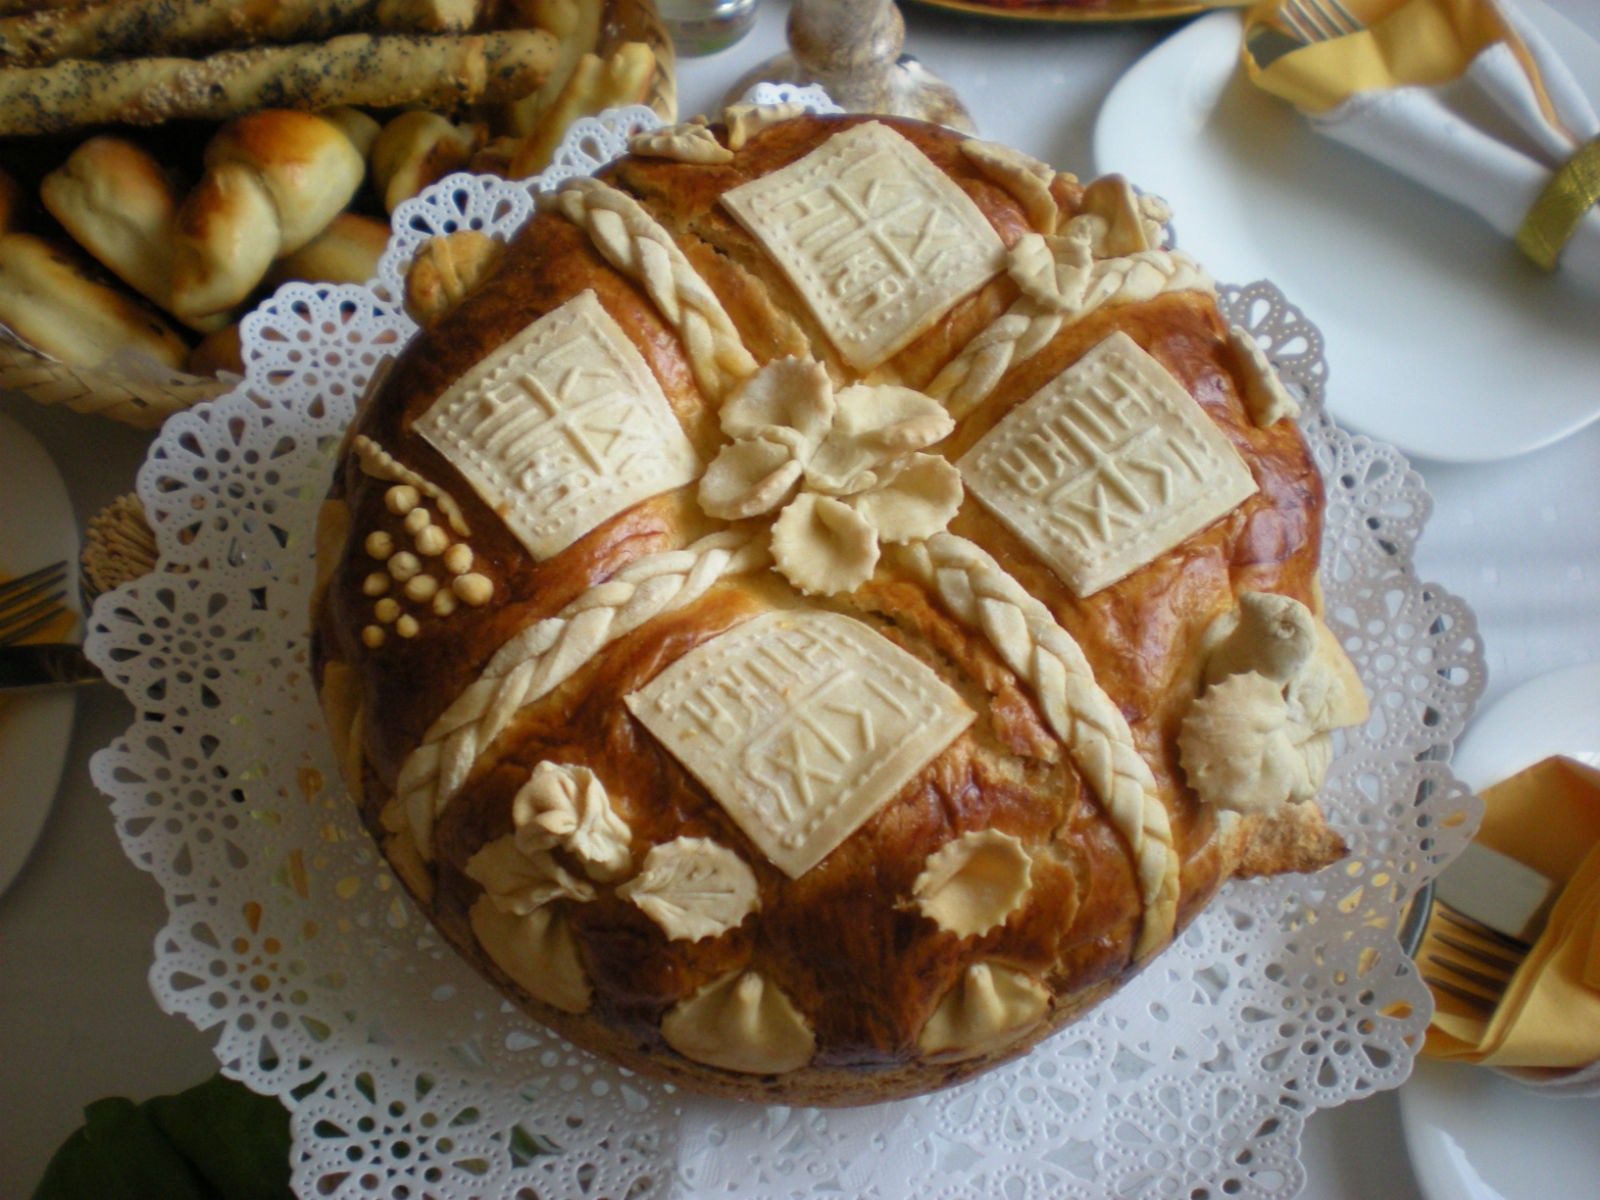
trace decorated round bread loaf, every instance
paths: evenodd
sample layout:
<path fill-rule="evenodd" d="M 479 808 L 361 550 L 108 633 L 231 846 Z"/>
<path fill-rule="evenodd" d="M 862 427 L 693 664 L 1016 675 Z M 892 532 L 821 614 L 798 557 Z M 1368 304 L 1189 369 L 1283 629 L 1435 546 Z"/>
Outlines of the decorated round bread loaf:
<path fill-rule="evenodd" d="M 1113 176 L 1085 184 L 1015 151 L 915 122 L 746 108 L 635 139 L 629 157 L 553 193 L 507 247 L 468 232 L 425 245 L 407 282 L 423 327 L 369 394 L 346 439 L 322 521 L 314 642 L 324 708 L 355 803 L 400 877 L 445 936 L 509 997 L 564 1037 L 626 1066 L 701 1091 L 782 1103 L 853 1104 L 925 1092 L 1015 1056 L 1111 993 L 1173 939 L 1229 877 L 1318 869 L 1344 852 L 1315 803 L 1334 729 L 1366 718 L 1360 682 L 1320 615 L 1321 482 L 1294 421 L 1295 405 L 1248 334 L 1223 322 L 1206 273 L 1165 243 L 1166 210 Z"/>

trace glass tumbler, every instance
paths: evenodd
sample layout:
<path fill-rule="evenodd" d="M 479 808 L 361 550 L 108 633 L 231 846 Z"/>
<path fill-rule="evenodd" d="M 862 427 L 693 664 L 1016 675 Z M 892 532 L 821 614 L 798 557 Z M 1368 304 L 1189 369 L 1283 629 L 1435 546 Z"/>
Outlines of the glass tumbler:
<path fill-rule="evenodd" d="M 706 55 L 725 48 L 743 37 L 752 28 L 759 0 L 656 0 L 656 8 L 673 42 L 676 53 L 683 56 Z"/>

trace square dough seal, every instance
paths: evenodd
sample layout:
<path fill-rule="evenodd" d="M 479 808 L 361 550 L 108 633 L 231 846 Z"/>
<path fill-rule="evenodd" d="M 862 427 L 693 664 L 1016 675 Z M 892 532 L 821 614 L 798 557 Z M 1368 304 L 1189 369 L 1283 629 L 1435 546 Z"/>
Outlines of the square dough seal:
<path fill-rule="evenodd" d="M 527 326 L 450 386 L 416 423 L 415 430 L 450 460 L 537 560 L 550 558 L 615 514 L 643 500 L 692 482 L 702 470 L 697 456 L 646 361 L 589 289 Z"/>
<path fill-rule="evenodd" d="M 980 210 L 961 188 L 904 137 L 879 123 L 869 122 L 836 134 L 797 162 L 724 193 L 721 203 L 763 244 L 803 297 L 835 347 L 848 364 L 863 371 L 885 361 L 938 321 L 950 307 L 1004 269 L 1005 246 Z"/>
<path fill-rule="evenodd" d="M 928 667 L 860 621 L 836 613 L 804 610 L 763 613 L 697 647 L 624 700 L 636 717 L 697 778 L 774 864 L 794 879 L 817 864 L 894 795 L 976 718 L 970 707 Z"/>
<path fill-rule="evenodd" d="M 1219 428 L 1173 376 L 1123 332 L 1111 334 L 1004 417 L 957 463 L 967 488 L 1048 563 L 1080 597 L 1087 597 L 1142 567 L 1235 508 L 1258 489 L 1251 472 Z"/>

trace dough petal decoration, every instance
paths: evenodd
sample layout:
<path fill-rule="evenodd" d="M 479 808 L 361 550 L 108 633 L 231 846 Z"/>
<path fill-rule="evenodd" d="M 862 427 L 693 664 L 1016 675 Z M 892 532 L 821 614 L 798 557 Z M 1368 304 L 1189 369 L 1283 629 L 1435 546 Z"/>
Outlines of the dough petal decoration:
<path fill-rule="evenodd" d="M 395 789 L 423 860 L 431 859 L 433 822 L 467 779 L 478 759 L 521 708 L 538 701 L 593 658 L 606 645 L 657 616 L 694 602 L 723 577 L 753 571 L 770 561 L 765 541 L 736 531 L 721 531 L 701 539 L 687 548 L 646 556 L 619 570 L 610 580 L 590 589 L 552 617 L 536 621 L 512 636 L 491 659 L 478 680 L 469 685 L 433 724 L 402 765 Z"/>
<path fill-rule="evenodd" d="M 1082 260 L 1086 251 L 1091 254 L 1097 227 L 1069 222 L 1065 235 L 1047 238 L 1035 233 L 1024 234 L 1008 254 L 1008 271 L 1024 293 L 985 329 L 974 336 L 928 385 L 926 393 L 940 400 L 953 417 L 962 417 L 983 401 L 1011 368 L 1029 360 L 1068 323 L 1075 322 L 1104 305 L 1138 303 L 1168 292 L 1194 290 L 1215 293 L 1214 281 L 1198 264 L 1179 251 L 1155 248 L 1109 258 L 1091 257 L 1086 269 Z"/>
<path fill-rule="evenodd" d="M 771 549 L 775 566 L 799 591 L 813 595 L 853 591 L 872 577 L 881 553 L 877 531 L 855 508 L 831 497 L 812 492 L 804 492 L 783 509 L 771 529 Z"/>
<path fill-rule="evenodd" d="M 712 165 L 730 162 L 734 157 L 733 151 L 721 144 L 707 125 L 692 121 L 634 135 L 629 141 L 628 148 L 631 153 L 651 157 L 663 158 L 688 163 Z"/>
<path fill-rule="evenodd" d="M 982 934 L 1002 924 L 1023 904 L 1031 885 L 1032 857 L 1017 837 L 992 829 L 970 831 L 951 841 L 929 856 L 911 891 L 921 912 L 941 927 L 963 938 Z"/>
<path fill-rule="evenodd" d="M 620 190 L 589 176 L 568 180 L 558 192 L 540 199 L 588 232 L 598 251 L 617 269 L 639 283 L 664 318 L 682 336 L 692 372 L 703 392 L 719 402 L 742 380 L 755 372 L 757 365 L 719 299 L 666 230 L 646 209 Z"/>
<path fill-rule="evenodd" d="M 1085 190 L 1083 196 L 1084 211 L 1068 223 L 1068 234 L 1079 228 L 1090 234 L 1090 245 L 1095 258 L 1112 258 L 1159 248 L 1161 230 L 1146 220 L 1137 195 L 1130 183 L 1121 175 L 1107 175 L 1093 181 Z"/>
<path fill-rule="evenodd" d="M 516 843 L 526 854 L 559 846 L 579 860 L 589 878 L 606 883 L 625 877 L 632 869 L 630 826 L 614 811 L 605 787 L 590 768 L 542 761 L 534 769 L 527 781 L 512 800 L 512 812 Z"/>
<path fill-rule="evenodd" d="M 807 111 L 803 104 L 791 101 L 771 105 L 741 104 L 727 106 L 724 110 L 723 119 L 727 127 L 727 146 L 733 150 L 739 150 L 752 138 L 767 128 L 793 118 Z"/>
<path fill-rule="evenodd" d="M 675 1006 L 663 1019 L 660 1030 L 667 1043 L 688 1059 L 730 1071 L 753 1074 L 778 1074 L 799 1069 L 811 1061 L 816 1040 L 808 1022 L 785 994 L 756 970 L 737 970 L 711 982 Z"/>
<path fill-rule="evenodd" d="M 803 457 L 821 441 L 834 421 L 836 405 L 832 384 L 824 365 L 814 359 L 789 356 L 767 363 L 746 379 L 722 408 L 718 416 L 723 431 L 733 439 L 764 437 L 779 441 L 778 431 L 791 436 L 781 439 Z"/>
<path fill-rule="evenodd" d="M 569 899 L 586 902 L 594 898 L 594 887 L 570 874 L 546 849 L 524 849 L 514 834 L 494 840 L 481 848 L 468 860 L 464 870 L 466 875 L 481 885 L 491 902 L 499 911 L 518 916 L 525 916 L 556 900 Z"/>
<path fill-rule="evenodd" d="M 710 516 L 728 520 L 738 520 L 772 512 L 790 501 L 798 488 L 804 472 L 803 464 L 795 457 L 792 447 L 761 437 L 741 438 L 723 447 L 702 476 L 699 487 L 699 500 L 702 508 Z"/>
<path fill-rule="evenodd" d="M 790 357 L 768 363 L 744 381 L 720 412 L 722 428 L 735 440 L 723 447 L 701 478 L 698 495 L 702 509 L 712 517 L 734 520 L 760 516 L 782 507 L 770 533 L 774 565 L 796 587 L 809 595 L 850 592 L 870 578 L 881 553 L 880 542 L 907 542 L 942 530 L 960 507 L 963 489 L 959 471 L 945 459 L 921 452 L 952 433 L 954 421 L 937 401 L 913 389 L 892 385 L 854 385 L 835 393 L 825 369 L 813 360 Z"/>
<path fill-rule="evenodd" d="M 904 543 L 929 537 L 945 528 L 959 509 L 964 493 L 964 485 L 959 470 L 947 460 L 936 455 L 916 454 L 908 457 L 895 473 L 879 486 L 849 499 L 848 503 L 876 532 L 879 539 L 888 543 Z"/>
<path fill-rule="evenodd" d="M 1096 681 L 1083 651 L 1042 602 L 1033 597 L 982 548 L 956 535 L 941 533 L 902 550 L 904 564 L 935 591 L 955 616 L 983 632 L 1010 669 L 1032 689 L 1051 728 L 1060 737 L 1115 827 L 1128 844 L 1145 910 L 1134 952 L 1135 960 L 1145 959 L 1170 941 L 1176 923 L 1179 863 L 1168 814 L 1150 768 L 1135 745 L 1126 717 Z"/>
<path fill-rule="evenodd" d="M 694 941 L 717 936 L 734 928 L 759 907 L 758 885 L 753 871 L 735 851 L 710 839 L 683 837 L 651 848 L 639 874 L 618 888 L 618 894 L 636 905 L 661 927 L 669 939 Z"/>
<path fill-rule="evenodd" d="M 975 1055 L 1008 1039 L 1012 1034 L 1040 1020 L 1048 1010 L 1051 995 L 1044 985 L 1020 970 L 996 962 L 986 961 L 971 964 L 940 1001 L 919 1035 L 919 1046 L 925 1053 Z"/>
<path fill-rule="evenodd" d="M 576 944 L 564 913 L 546 905 L 524 916 L 503 912 L 485 896 L 476 901 L 468 914 L 473 933 L 485 951 L 507 976 L 536 1000 L 568 1013 L 581 1013 L 589 1008 L 593 991 L 579 959 Z"/>

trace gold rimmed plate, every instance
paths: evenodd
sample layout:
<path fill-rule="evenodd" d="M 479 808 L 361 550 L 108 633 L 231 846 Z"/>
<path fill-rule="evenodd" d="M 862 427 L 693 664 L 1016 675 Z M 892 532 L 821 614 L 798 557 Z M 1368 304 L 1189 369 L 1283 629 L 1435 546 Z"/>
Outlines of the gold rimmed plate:
<path fill-rule="evenodd" d="M 1197 14 L 1220 5 L 1190 0 L 1090 0 L 1086 3 L 1074 3 L 1069 0 L 1040 3 L 1008 3 L 1004 0 L 915 0 L 919 5 L 974 15 L 1012 20 L 1066 23 L 1096 23 L 1170 19 Z"/>

